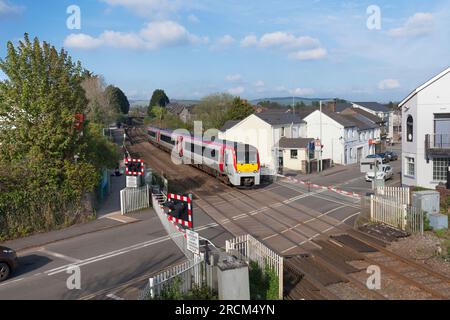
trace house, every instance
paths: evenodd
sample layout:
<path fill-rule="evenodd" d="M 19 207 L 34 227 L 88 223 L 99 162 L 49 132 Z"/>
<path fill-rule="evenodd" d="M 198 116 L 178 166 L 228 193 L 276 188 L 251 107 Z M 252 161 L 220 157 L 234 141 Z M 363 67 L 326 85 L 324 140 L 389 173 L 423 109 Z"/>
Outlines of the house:
<path fill-rule="evenodd" d="M 386 106 L 376 102 L 352 102 L 354 108 L 359 108 L 365 111 L 377 116 L 382 119 L 386 122 L 386 131 L 382 132 L 382 136 L 386 135 L 386 138 L 393 139 L 394 133 L 394 111 Z"/>
<path fill-rule="evenodd" d="M 428 188 L 434 188 L 441 182 L 446 182 L 448 169 L 450 164 L 450 67 L 411 92 L 399 105 L 402 110 L 402 141 L 403 161 L 402 184 L 406 186 L 418 186 Z"/>
<path fill-rule="evenodd" d="M 327 111 L 319 111 L 317 110 L 305 117 L 307 136 L 320 140 L 323 147 L 321 159 L 332 159 L 334 163 L 343 165 L 356 164 L 369 155 L 374 154 L 376 150 L 376 141 L 380 140 L 381 130 L 379 126 L 360 114 L 345 115 Z"/>
<path fill-rule="evenodd" d="M 185 123 L 189 122 L 192 118 L 192 113 L 194 106 L 192 105 L 181 104 L 181 103 L 176 102 L 174 103 L 170 103 L 166 108 L 168 112 L 177 116 L 178 117 Z"/>
<path fill-rule="evenodd" d="M 282 167 L 286 169 L 297 171 L 304 173 L 309 173 L 310 171 L 309 163 L 315 159 L 315 149 L 314 147 L 315 139 L 307 138 L 290 138 L 284 137 L 280 139 L 279 146 L 281 152 L 283 156 Z"/>
<path fill-rule="evenodd" d="M 279 147 L 280 138 L 294 138 L 306 137 L 306 123 L 301 119 L 300 115 L 296 114 L 281 112 L 263 112 L 251 115 L 245 119 L 236 123 L 230 122 L 226 123 L 219 134 L 219 138 L 223 140 L 227 140 L 250 144 L 258 148 L 259 152 L 262 171 L 263 175 L 274 175 L 278 170 L 279 164 L 282 163 L 283 155 Z"/>

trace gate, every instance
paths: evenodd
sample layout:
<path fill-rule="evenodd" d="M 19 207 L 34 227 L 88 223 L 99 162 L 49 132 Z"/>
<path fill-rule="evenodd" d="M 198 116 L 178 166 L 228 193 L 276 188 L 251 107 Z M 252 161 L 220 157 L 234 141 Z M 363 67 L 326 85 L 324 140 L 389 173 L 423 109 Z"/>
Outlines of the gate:
<path fill-rule="evenodd" d="M 410 188 L 394 187 L 378 187 L 376 190 L 376 195 L 396 202 L 400 204 L 410 205 L 411 203 L 411 192 Z"/>
<path fill-rule="evenodd" d="M 370 201 L 370 220 L 373 222 L 382 223 L 397 229 L 410 233 L 419 233 L 423 234 L 424 230 L 424 214 L 422 210 L 406 204 L 402 204 L 388 199 L 377 196 L 371 196 Z"/>
<path fill-rule="evenodd" d="M 150 207 L 150 201 L 149 188 L 147 184 L 146 186 L 139 188 L 128 188 L 121 190 L 120 194 L 121 202 L 121 211 L 122 215 L 133 212 L 145 209 Z"/>

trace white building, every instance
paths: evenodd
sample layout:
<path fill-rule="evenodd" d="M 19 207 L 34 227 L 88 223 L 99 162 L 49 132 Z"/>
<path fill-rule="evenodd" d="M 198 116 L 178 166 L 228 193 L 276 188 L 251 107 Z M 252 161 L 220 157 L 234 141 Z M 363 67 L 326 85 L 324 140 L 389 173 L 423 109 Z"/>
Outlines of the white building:
<path fill-rule="evenodd" d="M 399 104 L 402 110 L 402 120 L 403 176 L 402 183 L 407 186 L 419 186 L 429 188 L 433 188 L 441 182 L 445 182 L 447 177 L 447 171 L 450 164 L 450 67 L 438 75 L 416 89 Z"/>
<path fill-rule="evenodd" d="M 363 159 L 369 155 L 375 153 L 375 143 L 380 140 L 380 135 L 381 131 L 379 126 L 363 116 L 359 114 L 351 115 L 345 115 L 329 112 L 315 111 L 304 118 L 307 124 L 307 128 L 306 132 L 307 136 L 318 140 L 322 137 L 321 142 L 323 146 L 323 150 L 322 159 L 332 159 L 334 163 L 344 165 L 359 163 Z"/>
<path fill-rule="evenodd" d="M 279 142 L 282 137 L 291 138 L 295 138 L 306 137 L 306 125 L 300 116 L 289 113 L 273 112 L 264 112 L 262 113 L 254 114 L 239 122 L 233 121 L 226 123 L 219 133 L 219 138 L 223 140 L 227 140 L 250 144 L 257 148 L 259 152 L 261 165 L 263 174 L 274 174 L 277 170 L 283 156 L 279 146 Z"/>
<path fill-rule="evenodd" d="M 386 122 L 386 137 L 393 140 L 394 134 L 394 110 L 392 110 L 386 106 L 379 103 L 373 102 L 352 102 L 354 108 L 359 108 L 376 116 L 382 119 Z"/>

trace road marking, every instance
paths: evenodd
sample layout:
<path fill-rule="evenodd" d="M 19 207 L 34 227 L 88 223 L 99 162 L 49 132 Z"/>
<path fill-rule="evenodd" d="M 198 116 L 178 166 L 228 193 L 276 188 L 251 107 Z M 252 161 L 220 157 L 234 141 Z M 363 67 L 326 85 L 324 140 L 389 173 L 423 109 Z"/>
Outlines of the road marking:
<path fill-rule="evenodd" d="M 38 251 L 48 255 L 64 260 L 68 262 L 75 263 L 81 262 L 81 260 L 79 259 L 73 258 L 56 252 L 50 251 L 44 248 L 43 248 Z"/>
<path fill-rule="evenodd" d="M 123 298 L 121 298 L 113 294 L 109 294 L 105 296 L 107 297 L 114 300 L 121 301 L 126 300 Z"/>
<path fill-rule="evenodd" d="M 75 263 L 65 265 L 43 272 L 49 276 L 50 276 L 64 272 L 69 268 L 75 266 L 81 267 L 87 265 L 104 260 L 108 259 L 125 254 L 138 250 L 161 243 L 170 240 L 170 236 L 164 236 L 159 238 L 137 244 L 124 248 L 89 258 L 79 261 Z M 195 229 L 197 232 L 219 226 L 215 223 L 212 223 Z"/>
<path fill-rule="evenodd" d="M 19 282 L 25 279 L 26 278 L 20 278 L 18 279 L 10 280 L 4 283 L 0 284 L 0 288 L 1 287 L 11 284 L 18 282 Z"/>

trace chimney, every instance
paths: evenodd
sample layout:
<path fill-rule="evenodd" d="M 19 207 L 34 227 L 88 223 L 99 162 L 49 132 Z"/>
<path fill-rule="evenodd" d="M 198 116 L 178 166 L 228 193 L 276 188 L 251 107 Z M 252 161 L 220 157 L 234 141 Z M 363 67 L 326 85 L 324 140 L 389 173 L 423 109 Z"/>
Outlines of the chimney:
<path fill-rule="evenodd" d="M 327 110 L 334 113 L 335 111 L 336 113 L 336 101 L 332 101 L 331 103 L 331 101 L 327 103 Z"/>

